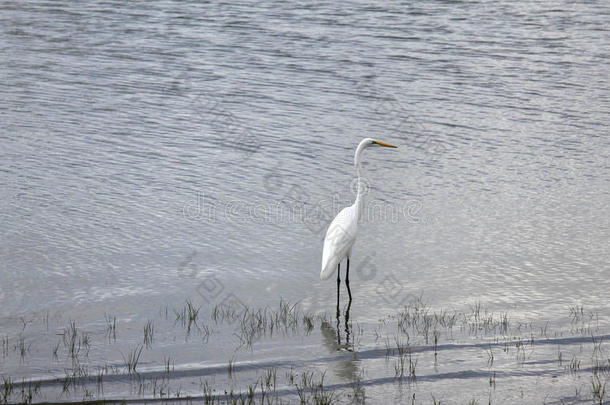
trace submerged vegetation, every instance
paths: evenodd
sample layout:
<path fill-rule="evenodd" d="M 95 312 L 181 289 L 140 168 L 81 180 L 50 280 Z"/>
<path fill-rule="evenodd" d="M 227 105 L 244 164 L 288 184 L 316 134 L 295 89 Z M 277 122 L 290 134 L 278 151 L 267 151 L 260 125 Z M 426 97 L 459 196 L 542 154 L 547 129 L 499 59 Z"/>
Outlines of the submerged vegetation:
<path fill-rule="evenodd" d="M 22 320 L 22 330 L 14 336 L 0 335 L 0 403 L 55 401 L 87 401 L 113 398 L 200 401 L 207 404 L 295 404 L 365 403 L 390 384 L 405 385 L 409 395 L 403 402 L 420 403 L 445 403 L 447 394 L 442 387 L 456 375 L 482 382 L 487 397 L 465 398 L 465 402 L 490 403 L 502 390 L 503 382 L 513 376 L 528 375 L 527 367 L 549 363 L 552 368 L 538 371 L 549 378 L 562 378 L 565 384 L 573 383 L 573 398 L 602 404 L 607 398 L 610 362 L 600 324 L 608 321 L 578 305 L 567 309 L 568 329 L 552 329 L 547 321 L 537 324 L 512 317 L 507 313 L 489 313 L 477 302 L 464 311 L 429 307 L 421 297 L 374 323 L 361 324 L 350 319 L 349 307 L 337 319 L 325 313 L 316 314 L 303 310 L 299 304 L 282 300 L 274 307 L 251 308 L 234 299 L 204 309 L 189 299 L 179 306 L 161 308 L 156 318 L 143 319 L 136 329 L 137 321 L 122 321 L 106 313 L 100 330 L 94 325 L 79 326 L 74 319 L 63 325 L 53 325 L 47 313 L 42 319 L 50 350 L 40 346 L 33 329 L 34 320 Z M 46 378 L 32 379 L 18 374 L 33 354 L 50 356 L 49 363 L 56 372 Z M 295 347 L 305 349 L 284 360 L 264 361 L 253 355 L 258 351 L 273 353 L 277 344 L 287 345 L 296 340 L 303 342 Z M 206 363 L 207 353 L 230 349 L 224 360 Z M 176 339 L 184 339 L 185 345 L 174 351 Z M 187 364 L 194 361 L 199 364 L 195 369 Z M 139 330 L 139 338 L 134 340 L 134 330 Z M 221 352 L 211 358 L 222 359 Z M 180 352 L 185 346 L 187 357 Z"/>

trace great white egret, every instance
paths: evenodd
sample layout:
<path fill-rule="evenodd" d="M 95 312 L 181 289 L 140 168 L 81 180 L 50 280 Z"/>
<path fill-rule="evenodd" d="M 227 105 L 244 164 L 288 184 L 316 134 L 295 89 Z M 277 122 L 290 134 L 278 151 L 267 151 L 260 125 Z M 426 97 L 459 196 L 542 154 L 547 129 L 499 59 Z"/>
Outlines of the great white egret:
<path fill-rule="evenodd" d="M 340 273 L 340 262 L 347 257 L 347 268 L 345 281 L 349 295 L 350 303 L 352 298 L 349 283 L 349 264 L 352 248 L 356 239 L 357 233 L 357 225 L 362 213 L 364 202 L 364 191 L 361 182 L 361 171 L 360 166 L 362 153 L 367 147 L 380 146 L 394 148 L 397 147 L 371 138 L 365 138 L 359 144 L 356 150 L 354 158 L 354 163 L 356 168 L 358 180 L 357 181 L 358 187 L 356 199 L 353 205 L 342 209 L 329 226 L 324 241 L 320 279 L 323 280 L 330 278 L 337 269 L 337 311 L 339 311 Z"/>

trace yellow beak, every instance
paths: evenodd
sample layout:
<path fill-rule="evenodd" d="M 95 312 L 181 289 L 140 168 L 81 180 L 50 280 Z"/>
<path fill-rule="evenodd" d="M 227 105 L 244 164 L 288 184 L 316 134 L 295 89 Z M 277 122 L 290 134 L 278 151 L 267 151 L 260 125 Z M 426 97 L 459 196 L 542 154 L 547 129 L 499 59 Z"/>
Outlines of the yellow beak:
<path fill-rule="evenodd" d="M 396 146 L 386 143 L 379 141 L 373 141 L 373 143 L 378 144 L 380 146 L 393 148 L 397 148 Z"/>

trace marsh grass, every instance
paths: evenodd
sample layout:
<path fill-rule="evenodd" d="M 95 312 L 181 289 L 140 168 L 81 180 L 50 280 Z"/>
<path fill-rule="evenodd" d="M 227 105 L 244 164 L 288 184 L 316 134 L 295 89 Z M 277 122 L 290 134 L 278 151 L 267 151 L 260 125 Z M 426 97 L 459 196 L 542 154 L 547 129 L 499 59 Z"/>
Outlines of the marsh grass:
<path fill-rule="evenodd" d="M 13 382 L 10 377 L 4 377 L 3 375 L 2 380 L 2 384 L 0 387 L 1 388 L 0 393 L 0 398 L 2 403 L 8 403 L 13 391 L 14 387 L 14 386 Z"/>
<path fill-rule="evenodd" d="M 584 306 L 582 305 L 575 305 L 569 307 L 569 315 L 571 327 L 571 332 L 576 333 L 593 335 L 595 330 L 597 330 L 599 326 L 599 314 L 595 312 L 585 311 Z"/>
<path fill-rule="evenodd" d="M 569 372 L 573 374 L 577 373 L 580 369 L 581 365 L 581 360 L 576 357 L 576 355 L 573 355 L 571 360 L 569 364 L 565 367 Z"/>
<path fill-rule="evenodd" d="M 592 377 L 591 386 L 592 384 L 592 393 L 593 399 L 601 405 L 605 401 L 603 401 L 605 396 L 606 382 L 598 373 L 594 373 Z"/>
<path fill-rule="evenodd" d="M 174 371 L 175 367 L 173 362 L 172 361 L 170 356 L 166 356 L 168 357 L 164 358 L 164 364 L 165 372 L 168 374 Z"/>
<path fill-rule="evenodd" d="M 104 391 L 103 388 L 103 380 L 104 374 L 103 370 L 98 370 L 96 377 L 96 392 L 98 397 L 103 396 Z"/>
<path fill-rule="evenodd" d="M 70 373 L 66 372 L 66 374 L 63 380 L 62 393 L 63 394 L 69 394 L 71 385 L 76 385 L 76 380 Z"/>
<path fill-rule="evenodd" d="M 471 334 L 483 333 L 488 334 L 492 333 L 507 334 L 510 324 L 508 316 L 506 313 L 497 315 L 486 311 L 481 311 L 481 302 L 476 302 L 471 308 L 471 313 L 468 315 L 464 315 L 464 321 L 463 323 L 467 325 Z"/>
<path fill-rule="evenodd" d="M 143 342 L 146 348 L 150 348 L 152 345 L 154 337 L 154 321 L 152 320 L 148 320 L 144 326 L 143 331 L 144 331 Z"/>
<path fill-rule="evenodd" d="M 190 334 L 193 326 L 199 329 L 197 322 L 201 307 L 196 307 L 190 299 L 187 299 L 184 304 L 182 308 L 178 310 L 174 308 L 173 311 L 175 315 L 175 319 L 176 323 L 180 323 L 182 327 L 187 329 L 187 334 Z"/>
<path fill-rule="evenodd" d="M 306 333 L 310 333 L 313 330 L 314 326 L 314 320 L 313 316 L 306 314 L 304 315 L 303 316 L 303 322 L 305 327 Z"/>
<path fill-rule="evenodd" d="M 431 312 L 431 309 L 423 302 L 422 297 L 404 307 L 397 315 L 397 325 L 399 332 L 407 334 L 410 332 L 423 337 L 427 345 L 429 339 L 430 331 L 439 328 L 443 328 L 451 331 L 455 324 L 457 319 L 457 313 L 449 313 L 442 309 L 437 312 Z"/>
<path fill-rule="evenodd" d="M 488 367 L 492 367 L 494 363 L 494 355 L 493 350 L 491 345 L 490 344 L 486 350 L 486 352 L 488 357 L 487 362 Z"/>
<path fill-rule="evenodd" d="M 489 380 L 489 384 L 494 390 L 496 387 L 496 371 L 493 371 L 490 375 Z"/>
<path fill-rule="evenodd" d="M 25 380 L 21 382 L 20 393 L 20 397 L 21 403 L 28 404 L 32 402 L 35 396 L 39 394 L 41 385 L 40 382 L 25 381 Z"/>
<path fill-rule="evenodd" d="M 9 352 L 9 339 L 8 335 L 3 335 L 5 336 L 0 337 L 0 353 L 2 356 L 2 358 L 6 358 L 8 356 Z"/>
<path fill-rule="evenodd" d="M 366 395 L 365 390 L 362 384 L 362 373 L 357 376 L 351 385 L 352 389 L 351 399 L 350 403 L 361 405 L 365 404 L 366 400 Z"/>
<path fill-rule="evenodd" d="M 603 404 L 606 392 L 606 387 L 607 383 L 610 378 L 610 358 L 605 357 L 603 346 L 603 337 L 598 337 L 592 336 L 592 347 L 593 345 L 592 358 L 594 363 L 591 369 L 592 370 L 591 381 L 591 391 L 593 399 L 596 403 Z"/>
<path fill-rule="evenodd" d="M 112 341 L 116 342 L 116 316 L 111 317 L 107 314 L 104 314 L 105 321 L 106 327 L 106 336 L 109 342 Z"/>
<path fill-rule="evenodd" d="M 395 319 L 398 332 L 408 338 L 412 337 L 420 339 L 424 345 L 432 345 L 435 361 L 438 356 L 441 339 L 445 336 L 452 340 L 455 327 L 471 336 L 491 336 L 497 339 L 503 337 L 506 342 L 505 352 L 508 352 L 508 335 L 511 323 L 507 313 L 496 314 L 482 309 L 479 301 L 470 306 L 470 310 L 465 312 L 451 311 L 444 309 L 432 310 L 420 297 L 401 308 L 395 316 L 390 316 L 390 320 Z M 383 337 L 381 332 L 384 328 L 385 320 L 383 320 L 374 331 L 376 341 Z M 524 361 L 527 354 L 523 349 L 522 342 L 517 344 L 519 360 Z M 386 339 L 386 356 L 393 352 Z M 532 346 L 534 341 L 533 333 L 531 339 Z"/>
<path fill-rule="evenodd" d="M 315 379 L 315 373 L 306 371 L 300 374 L 300 378 L 294 385 L 301 404 L 313 403 L 323 405 L 330 404 L 337 400 L 338 400 L 338 392 L 329 391 L 324 388 L 324 384 L 325 372 L 322 373 L 319 380 Z"/>
<path fill-rule="evenodd" d="M 597 338 L 593 335 L 591 336 L 593 347 L 593 357 L 603 356 L 604 352 L 602 345 L 603 343 L 603 336 L 601 336 Z"/>
<path fill-rule="evenodd" d="M 281 299 L 280 300 L 278 309 L 267 307 L 255 309 L 231 302 L 219 304 L 213 308 L 211 318 L 217 324 L 222 324 L 237 325 L 237 335 L 242 345 L 246 346 L 251 348 L 256 341 L 265 336 L 271 337 L 275 334 L 281 333 L 284 337 L 290 334 L 298 334 L 300 329 L 304 329 L 306 333 L 310 333 L 314 326 L 314 314 L 302 313 L 297 303 L 291 304 Z"/>
<path fill-rule="evenodd" d="M 17 338 L 17 342 L 14 347 L 14 350 L 18 352 L 22 361 L 24 361 L 26 355 L 30 349 L 31 347 L 31 343 L 27 344 L 26 345 L 25 338 L 21 332 Z"/>
<path fill-rule="evenodd" d="M 204 404 L 258 404 L 277 405 L 286 404 L 294 402 L 283 399 L 277 390 L 278 379 L 276 367 L 262 371 L 253 383 L 249 384 L 245 390 L 238 392 L 233 390 L 217 392 L 207 381 L 200 380 L 201 399 Z M 313 371 L 305 371 L 301 373 L 296 373 L 291 369 L 286 375 L 286 383 L 296 391 L 296 395 L 300 404 L 314 404 L 329 405 L 335 403 L 339 397 L 337 393 L 329 390 L 324 386 L 325 373 L 321 373 L 318 377 Z"/>
<path fill-rule="evenodd" d="M 57 361 L 58 359 L 58 353 L 61 342 L 57 342 L 55 346 L 53 347 L 52 352 L 52 356 L 53 360 Z"/>
<path fill-rule="evenodd" d="M 231 357 L 229 360 L 228 365 L 228 374 L 230 378 L 233 376 L 233 371 L 235 359 L 235 357 Z"/>
<path fill-rule="evenodd" d="M 126 357 L 121 353 L 125 364 L 125 368 L 129 374 L 137 373 L 137 368 L 143 348 L 143 346 L 139 345 L 134 349 L 129 352 Z"/>
<path fill-rule="evenodd" d="M 63 329 L 61 334 L 64 349 L 66 349 L 68 355 L 72 360 L 76 360 L 83 350 L 84 355 L 87 356 L 90 348 L 90 336 L 88 333 L 80 331 L 76 325 L 75 321 L 71 320 L 69 326 Z M 54 350 L 55 356 L 58 350 Z"/>
<path fill-rule="evenodd" d="M 317 366 L 305 366 L 278 373 L 278 369 L 252 369 L 247 360 L 237 368 L 236 358 L 243 345 L 252 350 L 252 345 L 262 339 L 276 336 L 292 339 L 309 335 L 319 326 L 321 331 L 336 320 L 329 313 L 311 314 L 300 309 L 298 303 L 290 303 L 281 299 L 274 307 L 250 308 L 240 302 L 226 301 L 204 313 L 188 299 L 179 310 L 174 309 L 175 319 L 173 326 L 180 323 L 190 333 L 194 327 L 206 339 L 212 335 L 212 327 L 216 328 L 238 346 L 221 373 L 223 381 L 230 381 L 227 390 L 214 391 L 207 382 L 201 384 L 202 401 L 209 403 L 277 404 L 286 402 L 316 403 L 325 404 L 345 401 L 341 397 L 346 395 L 351 402 L 364 403 L 364 386 L 357 376 L 349 386 L 327 388 L 324 373 L 316 374 Z M 365 350 L 383 356 L 383 350 L 376 352 L 385 344 L 385 362 L 384 377 L 391 377 L 392 369 L 396 380 L 415 381 L 438 364 L 436 360 L 440 353 L 451 355 L 452 337 L 455 332 L 459 339 L 478 341 L 472 348 L 480 348 L 479 354 L 484 362 L 486 356 L 488 370 L 484 378 L 490 389 L 495 389 L 498 376 L 492 367 L 504 367 L 509 356 L 512 365 L 514 358 L 523 367 L 527 367 L 525 361 L 533 352 L 536 337 L 550 335 L 548 321 L 542 329 L 532 323 L 510 322 L 507 313 L 493 314 L 482 309 L 480 303 L 475 303 L 464 312 L 431 309 L 420 298 L 369 328 L 351 320 L 344 328 L 333 328 L 329 336 L 353 337 L 350 344 L 329 344 L 330 350 L 339 350 L 339 358 L 351 349 L 357 357 L 356 341 L 365 336 Z M 175 334 L 171 319 L 154 323 L 159 317 L 126 329 L 140 331 L 138 346 L 122 356 L 124 362 L 99 368 L 81 357 L 89 353 L 92 338 L 72 321 L 61 332 L 59 341 L 53 333 L 53 359 L 58 359 L 58 352 L 67 356 L 55 365 L 64 369 L 65 378 L 59 379 L 58 390 L 63 387 L 61 398 L 67 400 L 104 400 L 104 386 L 109 380 L 132 385 L 131 395 L 158 398 L 164 401 L 184 398 L 183 379 L 175 375 L 174 359 L 166 355 L 157 361 L 161 371 L 138 372 L 143 349 L 167 342 L 166 327 Z M 610 360 L 606 358 L 603 337 L 585 335 L 580 352 L 572 354 L 567 346 L 557 345 L 558 372 L 579 377 L 593 369 L 590 379 L 576 388 L 577 393 L 590 389 L 590 399 L 603 404 L 610 371 Z M 40 392 L 35 383 L 16 382 L 7 376 L 1 376 L 0 402 L 31 402 Z M 0 349 L 3 357 L 15 356 L 13 363 L 26 356 L 33 341 L 31 336 L 22 332 L 14 337 L 0 336 Z M 580 307 L 570 309 L 571 331 L 589 332 L 598 318 Z M 104 314 L 108 349 L 116 339 L 116 318 Z M 583 347 L 590 348 L 591 358 L 582 358 Z M 25 331 L 32 332 L 31 321 L 22 321 Z M 546 351 L 554 361 L 555 345 Z M 136 374 L 121 382 L 119 375 Z M 61 361 L 71 362 L 71 366 L 61 365 Z M 434 354 L 434 363 L 426 363 Z M 194 348 L 198 341 L 190 341 Z M 186 395 L 194 393 L 187 389 Z"/>
<path fill-rule="evenodd" d="M 583 305 L 575 305 L 573 306 L 569 306 L 569 315 L 572 323 L 578 323 L 583 319 L 584 319 L 585 314 Z"/>

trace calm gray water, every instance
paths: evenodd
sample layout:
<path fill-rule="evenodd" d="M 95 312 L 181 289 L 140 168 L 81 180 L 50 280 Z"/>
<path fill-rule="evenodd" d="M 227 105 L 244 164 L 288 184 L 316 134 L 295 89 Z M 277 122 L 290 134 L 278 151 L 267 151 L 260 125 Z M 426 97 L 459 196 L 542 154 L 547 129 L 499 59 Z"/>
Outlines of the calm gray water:
<path fill-rule="evenodd" d="M 20 332 L 23 318 L 41 312 L 87 324 L 103 321 L 104 312 L 125 320 L 142 318 L 164 306 L 180 305 L 188 296 L 209 307 L 233 295 L 246 305 L 263 306 L 285 298 L 313 311 L 333 311 L 336 284 L 318 280 L 325 227 L 339 210 L 353 200 L 353 150 L 362 137 L 371 136 L 397 145 L 399 149 L 367 149 L 363 170 L 371 193 L 352 259 L 352 320 L 371 323 L 421 294 L 434 306 L 461 309 L 478 303 L 492 311 L 510 311 L 513 317 L 562 323 L 574 304 L 608 317 L 610 245 L 610 142 L 608 120 L 610 109 L 610 5 L 606 2 L 462 1 L 379 2 L 375 7 L 356 1 L 333 4 L 313 2 L 53 2 L 2 2 L 0 10 L 0 226 L 0 331 L 12 337 Z M 41 359 L 33 369 L 16 363 L 4 371 L 31 376 L 53 369 Z"/>

